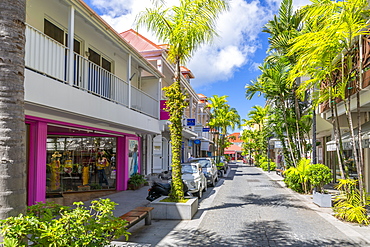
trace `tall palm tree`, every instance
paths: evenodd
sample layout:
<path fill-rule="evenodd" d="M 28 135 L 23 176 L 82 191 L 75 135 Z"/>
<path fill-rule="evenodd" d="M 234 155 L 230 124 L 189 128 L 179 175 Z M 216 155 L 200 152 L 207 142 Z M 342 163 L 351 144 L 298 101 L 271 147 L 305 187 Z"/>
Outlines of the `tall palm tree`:
<path fill-rule="evenodd" d="M 206 107 L 210 108 L 211 113 L 210 118 L 209 125 L 213 130 L 214 134 L 213 136 L 213 140 L 216 145 L 215 144 L 216 158 L 216 162 L 218 163 L 220 162 L 219 158 L 220 154 L 220 149 L 219 144 L 220 136 L 221 132 L 220 125 L 218 122 L 219 110 L 223 108 L 226 105 L 228 96 L 224 95 L 224 96 L 213 95 L 209 100 L 210 104 L 209 103 Z"/>
<path fill-rule="evenodd" d="M 291 77 L 295 77 L 299 73 L 308 73 L 312 78 L 312 82 L 329 81 L 328 89 L 326 94 L 329 94 L 328 99 L 334 103 L 331 108 L 335 110 L 335 100 L 340 99 L 344 102 L 348 119 L 354 158 L 359 178 L 359 187 L 363 195 L 363 172 L 361 152 L 359 157 L 357 152 L 356 141 L 350 108 L 349 96 L 347 101 L 346 95 L 349 85 L 353 79 L 353 74 L 363 72 L 354 70 L 351 51 L 354 47 L 355 38 L 361 35 L 368 34 L 366 30 L 368 23 L 369 12 L 367 8 L 368 4 L 367 0 L 355 0 L 339 1 L 317 0 L 311 5 L 304 8 L 306 24 L 303 34 L 296 38 L 290 52 L 292 54 L 298 55 L 299 58 Z M 340 80 L 334 81 L 333 73 L 340 74 Z M 361 136 L 360 133 L 357 143 L 361 144 Z M 340 147 L 337 143 L 337 153 L 340 153 Z M 338 144 L 339 135 L 335 135 Z M 304 85 L 303 91 L 307 89 L 307 85 Z M 339 132 L 339 124 L 337 123 L 337 132 Z M 343 169 L 340 165 L 341 172 L 343 177 Z"/>
<path fill-rule="evenodd" d="M 210 127 L 216 130 L 215 141 L 217 145 L 217 157 L 216 162 L 219 163 L 219 156 L 222 156 L 224 153 L 224 148 L 226 148 L 226 143 L 227 129 L 229 128 L 233 129 L 240 126 L 240 117 L 235 108 L 231 108 L 227 103 L 226 98 L 229 96 L 219 96 L 215 95 L 208 100 L 212 103 L 206 106 L 211 109 L 211 115 L 209 123 Z"/>
<path fill-rule="evenodd" d="M 26 205 L 26 160 L 24 110 L 24 75 L 25 31 L 26 0 L 1 0 L 0 5 L 0 103 L 0 154 L 1 158 L 0 179 L 0 219 L 4 219 L 10 216 L 14 216 L 25 211 Z"/>
<path fill-rule="evenodd" d="M 182 92 L 180 84 L 180 65 L 184 64 L 202 44 L 210 42 L 217 34 L 215 30 L 215 24 L 219 14 L 228 9 L 229 5 L 227 0 L 180 0 L 178 6 L 166 7 L 163 1 L 156 0 L 154 8 L 148 8 L 137 16 L 136 20 L 138 27 L 143 26 L 154 33 L 160 41 L 169 44 L 168 56 L 168 60 L 175 65 L 174 83 L 166 89 L 167 104 L 167 109 L 170 115 L 170 128 L 172 148 L 172 172 L 173 176 L 170 199 L 174 201 L 182 200 L 185 196 L 182 188 L 181 169 L 181 160 L 180 160 L 182 140 L 182 125 L 181 120 L 183 115 L 183 111 L 186 106 L 185 101 L 186 96 Z"/>
<path fill-rule="evenodd" d="M 279 14 L 266 24 L 263 31 L 270 34 L 269 41 L 269 49 L 270 53 L 260 68 L 262 73 L 257 80 L 246 86 L 246 95 L 249 99 L 254 96 L 256 92 L 262 93 L 265 97 L 268 103 L 275 109 L 273 118 L 280 117 L 279 125 L 284 128 L 289 145 L 289 152 L 284 152 L 285 160 L 291 160 L 293 165 L 296 165 L 296 160 L 306 156 L 309 146 L 307 142 L 308 131 L 305 125 L 307 124 L 307 117 L 303 112 L 307 111 L 307 105 L 302 102 L 296 95 L 298 84 L 298 80 L 291 84 L 288 78 L 289 72 L 296 59 L 294 55 L 288 55 L 291 45 L 290 40 L 297 36 L 301 27 L 302 13 L 293 9 L 292 0 L 282 0 L 279 10 Z M 286 140 L 281 140 L 283 144 Z M 282 134 L 279 138 L 283 138 Z"/>

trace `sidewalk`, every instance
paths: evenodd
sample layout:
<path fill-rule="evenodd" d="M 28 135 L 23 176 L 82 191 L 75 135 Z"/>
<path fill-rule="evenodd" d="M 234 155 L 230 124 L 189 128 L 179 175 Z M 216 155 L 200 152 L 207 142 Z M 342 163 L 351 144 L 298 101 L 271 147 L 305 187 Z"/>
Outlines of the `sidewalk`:
<path fill-rule="evenodd" d="M 270 173 L 267 172 L 260 170 L 270 177 L 270 179 L 275 181 L 283 187 L 287 189 L 293 195 L 301 200 L 306 202 L 307 207 L 314 211 L 334 226 L 349 238 L 355 241 L 362 240 L 366 242 L 370 245 L 370 226 L 361 226 L 357 224 L 345 222 L 339 220 L 333 216 L 333 210 L 330 208 L 322 208 L 313 203 L 312 195 L 305 195 L 297 193 L 293 191 L 286 187 L 283 181 L 283 176 L 277 175 L 275 171 L 271 171 Z"/>
<path fill-rule="evenodd" d="M 152 225 L 146 226 L 143 220 L 129 230 L 131 234 L 127 243 L 123 237 L 113 242 L 111 246 L 133 246 L 137 247 L 162 246 L 176 246 L 176 233 L 180 231 L 195 231 L 198 227 L 217 194 L 224 181 L 223 179 L 220 179 L 217 186 L 204 193 L 203 198 L 200 202 L 198 211 L 192 220 L 152 220 Z M 334 226 L 350 239 L 355 241 L 362 240 L 370 244 L 370 226 L 360 226 L 356 224 L 343 222 L 332 216 L 332 209 L 328 208 L 321 208 L 314 204 L 312 199 L 312 195 L 301 195 L 287 188 L 287 191 L 299 199 L 306 202 L 306 205 L 313 210 L 323 218 Z M 119 216 L 139 206 L 148 206 L 150 202 L 146 200 L 149 185 L 134 191 L 131 190 L 119 192 L 103 198 L 109 198 L 113 201 L 119 204 L 116 208 L 114 215 Z M 261 172 L 265 173 L 270 179 L 276 181 L 280 186 L 285 187 L 282 176 L 277 175 L 275 171 L 265 172 L 261 168 Z"/>

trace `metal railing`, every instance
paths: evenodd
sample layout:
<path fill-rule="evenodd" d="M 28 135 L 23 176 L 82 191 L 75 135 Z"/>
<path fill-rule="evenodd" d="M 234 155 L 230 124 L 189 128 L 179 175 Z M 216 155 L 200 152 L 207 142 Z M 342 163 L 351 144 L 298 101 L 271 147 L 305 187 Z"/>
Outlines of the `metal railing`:
<path fill-rule="evenodd" d="M 68 76 L 68 72 L 67 68 L 69 49 L 65 46 L 54 40 L 31 26 L 27 25 L 26 30 L 26 42 L 25 63 L 26 67 L 37 72 L 65 83 L 69 83 L 67 80 Z M 127 107 L 129 106 L 129 84 L 125 81 L 82 56 L 74 52 L 73 81 L 70 85 L 105 99 Z M 159 113 L 159 105 L 158 100 L 154 98 L 145 92 L 131 85 L 131 108 L 142 113 L 158 119 Z"/>

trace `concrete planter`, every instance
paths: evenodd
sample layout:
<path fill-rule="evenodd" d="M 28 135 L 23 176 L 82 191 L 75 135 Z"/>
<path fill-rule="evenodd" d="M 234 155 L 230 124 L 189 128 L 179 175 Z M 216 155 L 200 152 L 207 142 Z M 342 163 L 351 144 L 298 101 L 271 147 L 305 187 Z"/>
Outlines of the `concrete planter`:
<path fill-rule="evenodd" d="M 159 198 L 150 203 L 150 207 L 154 207 L 154 210 L 152 212 L 152 219 L 168 219 L 187 220 L 191 220 L 192 218 L 198 210 L 198 198 L 194 197 L 190 198 L 186 203 L 161 202 L 160 201 L 166 198 L 166 196 L 163 196 Z"/>
<path fill-rule="evenodd" d="M 313 194 L 313 202 L 319 206 L 324 208 L 328 208 L 332 207 L 332 201 L 331 194 L 324 194 L 317 192 L 314 191 Z"/>

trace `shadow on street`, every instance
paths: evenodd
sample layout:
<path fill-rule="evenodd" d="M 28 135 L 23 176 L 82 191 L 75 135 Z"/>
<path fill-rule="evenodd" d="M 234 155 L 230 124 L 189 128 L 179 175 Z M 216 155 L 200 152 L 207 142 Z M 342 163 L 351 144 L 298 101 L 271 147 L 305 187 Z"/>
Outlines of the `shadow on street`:
<path fill-rule="evenodd" d="M 211 231 L 200 230 L 186 231 L 180 231 L 173 234 L 174 243 L 166 246 L 201 246 L 205 247 L 218 246 L 224 247 L 229 246 L 259 246 L 263 247 L 268 246 L 293 246 L 300 247 L 321 246 L 319 247 L 327 246 L 334 247 L 357 246 L 361 246 L 352 242 L 328 238 L 324 240 L 317 239 L 313 240 L 303 240 L 295 239 L 292 235 L 290 229 L 285 226 L 283 222 L 279 221 L 261 221 L 257 223 L 245 224 L 244 230 L 240 232 L 235 232 L 234 236 L 224 237 L 220 236 Z M 182 245 L 181 243 L 187 243 L 186 245 Z"/>

